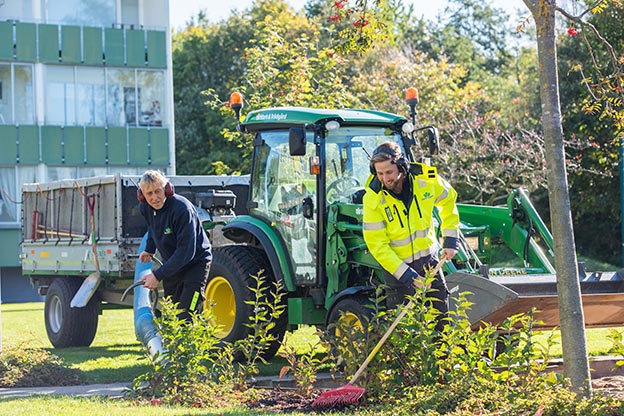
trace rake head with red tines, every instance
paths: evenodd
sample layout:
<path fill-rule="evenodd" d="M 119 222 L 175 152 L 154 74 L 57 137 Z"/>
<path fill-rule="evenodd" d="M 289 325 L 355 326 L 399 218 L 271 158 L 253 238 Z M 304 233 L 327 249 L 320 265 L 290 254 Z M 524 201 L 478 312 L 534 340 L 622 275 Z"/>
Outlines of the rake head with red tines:
<path fill-rule="evenodd" d="M 365 389 L 351 384 L 347 384 L 338 388 L 326 391 L 317 397 L 312 404 L 313 409 L 320 409 L 331 408 L 337 406 L 353 405 L 358 403 L 359 399 L 363 396 Z"/>

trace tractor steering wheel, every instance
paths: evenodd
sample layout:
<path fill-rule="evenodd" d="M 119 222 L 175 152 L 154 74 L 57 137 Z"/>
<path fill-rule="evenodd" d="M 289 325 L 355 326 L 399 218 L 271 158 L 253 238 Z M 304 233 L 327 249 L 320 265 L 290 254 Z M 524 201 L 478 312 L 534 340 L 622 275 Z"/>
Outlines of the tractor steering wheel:
<path fill-rule="evenodd" d="M 338 178 L 329 185 L 326 190 L 326 195 L 328 200 L 333 200 L 332 195 L 334 193 L 338 195 L 346 196 L 352 194 L 353 188 L 357 188 L 361 186 L 359 181 L 356 177 L 350 176 L 351 177 L 344 176 Z"/>

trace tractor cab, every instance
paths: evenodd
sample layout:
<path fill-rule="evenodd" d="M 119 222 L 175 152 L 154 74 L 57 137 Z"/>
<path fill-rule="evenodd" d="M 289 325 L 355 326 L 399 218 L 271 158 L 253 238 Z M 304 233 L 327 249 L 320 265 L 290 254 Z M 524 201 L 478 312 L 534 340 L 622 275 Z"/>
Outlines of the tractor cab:
<path fill-rule="evenodd" d="M 270 108 L 249 113 L 241 127 L 244 131 L 255 133 L 249 209 L 250 215 L 270 224 L 281 237 L 287 252 L 286 258 L 295 286 L 320 287 L 327 283 L 326 265 L 332 263 L 331 254 L 326 253 L 328 208 L 332 205 L 360 203 L 364 187 L 370 175 L 369 160 L 371 152 L 380 144 L 387 141 L 398 142 L 404 149 L 405 139 L 400 127 L 408 121 L 404 118 L 393 114 L 363 110 L 324 110 L 292 107 L 288 108 Z"/>

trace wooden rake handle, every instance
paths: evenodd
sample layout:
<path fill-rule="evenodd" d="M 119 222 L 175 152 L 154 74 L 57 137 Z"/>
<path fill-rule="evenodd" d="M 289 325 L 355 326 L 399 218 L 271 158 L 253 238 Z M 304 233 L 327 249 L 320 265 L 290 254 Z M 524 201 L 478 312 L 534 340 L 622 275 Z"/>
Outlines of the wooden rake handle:
<path fill-rule="evenodd" d="M 369 354 L 365 360 L 348 383 L 349 384 L 353 385 L 365 370 L 374 357 L 392 333 L 396 327 L 406 314 L 413 306 L 413 302 L 411 299 L 406 306 L 401 311 L 381 338 Z M 435 275 L 439 272 L 446 260 L 444 257 L 441 257 L 439 262 L 433 270 L 431 274 Z"/>

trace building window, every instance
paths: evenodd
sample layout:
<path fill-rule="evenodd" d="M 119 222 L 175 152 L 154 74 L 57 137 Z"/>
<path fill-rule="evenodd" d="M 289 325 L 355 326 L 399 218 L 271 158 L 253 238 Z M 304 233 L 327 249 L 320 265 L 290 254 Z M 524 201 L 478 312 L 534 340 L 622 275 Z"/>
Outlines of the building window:
<path fill-rule="evenodd" d="M 164 71 L 151 71 L 128 69 L 110 69 L 75 67 L 48 65 L 47 69 L 46 88 L 46 124 L 124 127 L 148 126 L 159 127 L 164 125 L 162 104 L 164 100 Z"/>
<path fill-rule="evenodd" d="M 53 23 L 83 25 L 110 27 L 112 23 L 116 22 L 116 0 L 42 0 L 42 8 L 45 12 L 47 23 Z"/>
<path fill-rule="evenodd" d="M 15 224 L 21 222 L 20 211 L 21 191 L 20 186 L 24 183 L 31 183 L 36 182 L 37 166 L 21 166 L 19 167 L 0 167 L 0 224 Z M 26 216 L 28 213 L 24 213 Z"/>
<path fill-rule="evenodd" d="M 10 64 L 0 64 L 0 124 L 34 124 L 34 110 L 32 65 Z"/>
<path fill-rule="evenodd" d="M 162 105 L 164 93 L 164 76 L 162 72 L 150 71 L 143 71 L 137 70 L 137 81 L 138 87 L 142 94 L 140 105 L 139 125 L 144 126 L 162 126 Z"/>
<path fill-rule="evenodd" d="M 46 124 L 67 125 L 72 125 L 76 123 L 75 88 L 74 71 L 73 67 L 48 66 L 46 73 L 46 111 L 45 116 Z"/>
<path fill-rule="evenodd" d="M 107 108 L 107 120 L 109 126 L 136 126 L 137 116 L 137 103 L 140 102 L 140 90 L 136 89 L 135 70 L 111 69 L 107 70 L 107 97 L 108 101 Z"/>
<path fill-rule="evenodd" d="M 138 0 L 121 0 L 121 23 L 126 24 L 135 25 L 139 23 L 139 11 Z"/>
<path fill-rule="evenodd" d="M 105 75 L 103 69 L 91 68 L 77 68 L 76 75 L 77 122 L 79 125 L 102 126 L 106 124 L 106 93 Z"/>

